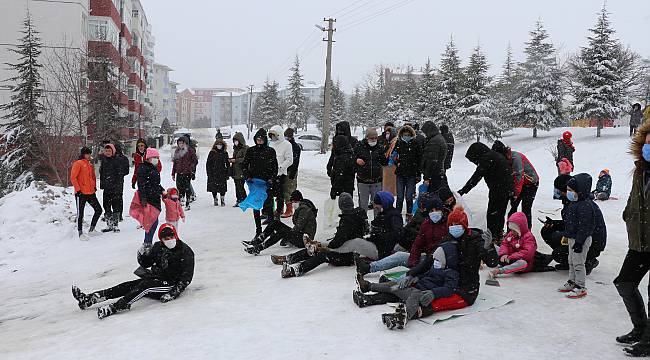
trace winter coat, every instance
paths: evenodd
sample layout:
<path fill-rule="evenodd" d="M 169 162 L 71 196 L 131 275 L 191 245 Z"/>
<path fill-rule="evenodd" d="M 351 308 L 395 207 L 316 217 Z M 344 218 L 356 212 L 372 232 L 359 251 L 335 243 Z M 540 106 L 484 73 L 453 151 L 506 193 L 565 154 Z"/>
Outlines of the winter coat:
<path fill-rule="evenodd" d="M 93 195 L 96 191 L 96 180 L 94 166 L 86 159 L 83 158 L 74 162 L 71 170 L 70 179 L 76 193 L 80 192 L 84 195 Z"/>
<path fill-rule="evenodd" d="M 311 201 L 307 199 L 300 200 L 300 204 L 297 209 L 295 209 L 292 217 L 293 227 L 293 231 L 302 234 L 307 234 L 311 239 L 315 238 L 317 227 L 317 209 Z"/>
<path fill-rule="evenodd" d="M 248 147 L 242 133 L 238 132 L 233 136 L 233 140 L 237 140 L 239 143 L 239 145 L 233 147 L 233 159 L 236 161 L 232 164 L 233 172 L 233 180 L 240 180 L 245 179 L 243 172 L 242 166 Z"/>
<path fill-rule="evenodd" d="M 612 182 L 611 177 L 609 174 L 605 174 L 601 176 L 600 175 L 597 182 L 596 187 L 594 191 L 596 193 L 603 193 L 607 194 L 608 199 L 611 194 Z"/>
<path fill-rule="evenodd" d="M 382 183 L 382 166 L 386 166 L 388 162 L 387 158 L 384 155 L 384 148 L 378 144 L 373 147 L 369 146 L 367 139 L 364 139 L 358 143 L 354 151 L 355 154 L 356 177 L 359 183 L 368 184 Z M 356 162 L 359 158 L 364 161 L 364 165 L 358 165 Z"/>
<path fill-rule="evenodd" d="M 633 127 L 638 127 L 642 122 L 643 117 L 643 113 L 640 108 L 637 110 L 632 110 L 630 114 L 630 118 L 629 125 Z"/>
<path fill-rule="evenodd" d="M 418 209 L 411 220 L 403 227 L 403 234 L 402 238 L 398 242 L 398 244 L 405 249 L 411 249 L 415 240 L 416 236 L 419 234 L 421 225 L 428 217 L 428 215 Z"/>
<path fill-rule="evenodd" d="M 438 246 L 441 242 L 443 238 L 448 232 L 448 227 L 444 219 L 437 223 L 433 223 L 428 217 L 422 224 L 413 244 L 410 250 L 410 255 L 407 263 L 407 267 L 412 267 L 416 265 L 420 262 L 421 254 L 425 253 L 428 255 L 432 253 Z"/>
<path fill-rule="evenodd" d="M 629 249 L 640 252 L 650 252 L 650 163 L 644 160 L 642 153 L 642 148 L 645 142 L 646 135 L 650 132 L 650 122 L 645 122 L 639 128 L 633 138 L 630 151 L 636 160 L 631 189 L 626 206 L 623 212 L 623 220 L 625 221 L 628 235 Z"/>
<path fill-rule="evenodd" d="M 278 170 L 277 175 L 279 176 L 283 175 L 287 175 L 288 169 L 293 163 L 293 153 L 292 144 L 284 139 L 284 130 L 280 126 L 276 125 L 269 130 L 269 134 L 274 133 L 277 137 L 277 141 L 270 141 L 270 146 L 274 149 L 276 154 L 278 166 Z"/>
<path fill-rule="evenodd" d="M 388 131 L 384 131 L 378 138 L 378 145 L 385 149 L 384 150 L 388 148 L 395 137 L 397 137 L 397 130 L 394 128 L 392 128 Z"/>
<path fill-rule="evenodd" d="M 133 160 L 134 164 L 134 172 L 131 181 L 132 185 L 137 183 L 137 175 L 139 166 L 146 160 L 146 150 L 148 147 L 146 141 L 140 137 L 136 143 L 136 151 L 132 155 Z M 140 153 L 137 149 L 137 145 L 141 143 L 145 144 L 145 149 L 143 153 Z M 162 171 L 162 163 L 159 161 L 157 165 L 157 169 L 159 173 Z"/>
<path fill-rule="evenodd" d="M 165 218 L 167 222 L 176 222 L 181 219 L 185 219 L 185 216 L 182 205 L 180 201 L 172 199 L 168 196 L 163 197 L 163 201 L 165 205 Z"/>
<path fill-rule="evenodd" d="M 335 124 L 335 132 L 334 136 L 341 135 L 345 136 L 346 137 L 351 148 L 354 149 L 356 148 L 358 142 L 359 142 L 357 138 L 351 135 L 351 129 L 350 125 L 348 121 L 341 121 Z"/>
<path fill-rule="evenodd" d="M 229 157 L 226 148 L 226 143 L 221 139 L 216 141 L 214 147 L 209 153 L 206 163 L 207 181 L 207 191 L 214 193 L 225 193 L 227 190 L 227 182 L 229 170 Z M 217 149 L 215 145 L 219 144 L 223 145 L 222 149 Z"/>
<path fill-rule="evenodd" d="M 499 257 L 507 254 L 510 262 L 514 262 L 518 260 L 525 260 L 527 263 L 527 267 L 522 272 L 528 272 L 533 270 L 534 266 L 534 258 L 537 247 L 536 239 L 533 234 L 529 229 L 526 216 L 521 212 L 515 212 L 508 220 L 508 221 L 516 224 L 520 228 L 521 236 L 511 230 L 507 233 L 500 246 L 498 252 Z"/>
<path fill-rule="evenodd" d="M 505 146 L 501 141 L 497 140 L 491 149 L 505 156 L 511 168 L 513 178 L 514 192 L 515 198 L 519 197 L 524 185 L 530 185 L 539 186 L 539 176 L 532 164 L 524 154 L 513 150 L 509 147 Z"/>
<path fill-rule="evenodd" d="M 378 252 L 378 258 L 381 259 L 390 255 L 396 245 L 403 235 L 403 221 L 401 213 L 393 207 L 394 199 L 390 193 L 384 192 L 379 192 L 383 209 L 372 221 L 371 234 L 368 240 L 376 245 Z"/>
<path fill-rule="evenodd" d="M 328 248 L 335 249 L 340 247 L 347 241 L 357 238 L 361 238 L 365 235 L 364 230 L 367 226 L 367 210 L 359 207 L 348 213 L 343 213 L 339 215 L 339 223 L 336 229 L 336 232 L 333 239 L 328 243 Z"/>
<path fill-rule="evenodd" d="M 575 147 L 574 147 L 573 143 L 567 143 L 562 139 L 557 140 L 557 152 L 556 163 L 559 163 L 564 157 L 570 162 L 573 167 L 575 167 L 573 159 L 573 155 L 575 151 Z"/>
<path fill-rule="evenodd" d="M 287 171 L 287 174 L 290 179 L 296 179 L 297 177 L 298 172 L 301 153 L 302 150 L 299 144 L 293 139 L 289 140 L 288 140 L 292 147 L 293 158 L 293 162 L 291 166 L 290 165 Z"/>
<path fill-rule="evenodd" d="M 440 133 L 438 127 L 432 122 L 428 121 L 423 124 L 422 129 L 426 136 L 426 140 L 422 152 L 421 161 L 421 165 L 420 165 L 424 180 L 430 180 L 436 176 L 442 175 L 444 171 L 445 161 L 447 154 L 447 144 L 444 137 Z"/>
<path fill-rule="evenodd" d="M 154 165 L 148 162 L 143 162 L 138 169 L 137 180 L 138 190 L 141 201 L 145 201 L 161 211 L 161 195 L 165 189 L 160 185 L 161 181 L 160 174 Z"/>
<path fill-rule="evenodd" d="M 421 149 L 415 140 L 416 133 L 410 126 L 406 125 L 400 129 L 395 149 L 397 153 L 397 166 L 395 172 L 396 175 L 404 177 L 419 177 L 420 173 Z M 411 140 L 407 142 L 402 139 L 403 136 L 412 136 Z"/>
<path fill-rule="evenodd" d="M 184 149 L 178 148 L 174 151 L 173 160 L 172 175 L 181 174 L 194 174 L 196 171 L 196 167 L 198 163 L 198 159 L 196 154 L 196 150 L 192 147 L 188 145 Z M 186 142 L 187 144 L 190 142 Z"/>
<path fill-rule="evenodd" d="M 460 276 L 458 269 L 459 263 L 458 264 L 459 257 L 458 242 L 450 236 L 445 236 L 444 240 L 435 251 L 442 253 L 445 266 L 439 266 L 431 254 L 426 257 L 424 261 L 420 262 L 406 273 L 410 276 L 417 276 L 418 280 L 415 287 L 420 290 L 432 292 L 435 298 L 442 298 L 452 296 L 458 287 Z"/>
<path fill-rule="evenodd" d="M 356 165 L 354 154 L 347 141 L 346 137 L 339 135 L 333 139 L 333 147 L 332 156 L 327 165 L 327 174 L 330 178 L 331 182 L 330 198 L 335 199 L 340 193 L 345 192 L 352 194 L 354 193 L 354 184 Z"/>
<path fill-rule="evenodd" d="M 593 235 L 596 229 L 596 209 L 597 205 L 592 201 L 591 194 L 592 179 L 590 175 L 583 173 L 576 175 L 566 184 L 578 193 L 578 200 L 569 204 L 564 217 L 565 223 L 565 230 L 563 236 L 571 239 L 575 239 L 575 243 L 583 245 L 587 238 Z"/>
<path fill-rule="evenodd" d="M 481 142 L 477 142 L 470 145 L 465 157 L 477 166 L 475 171 L 465 185 L 458 193 L 463 196 L 476 186 L 481 179 L 484 179 L 489 189 L 489 197 L 497 196 L 498 197 L 508 197 L 513 195 L 513 179 L 509 164 L 504 156 L 492 150 Z"/>
<path fill-rule="evenodd" d="M 442 133 L 447 145 L 447 151 L 444 163 L 444 169 L 447 170 L 451 168 L 455 146 L 455 141 L 452 133 L 448 132 L 444 133 Z"/>
<path fill-rule="evenodd" d="M 471 306 L 475 301 L 478 295 L 480 287 L 480 280 L 479 269 L 482 260 L 490 267 L 494 267 L 497 265 L 496 258 L 496 252 L 492 246 L 491 249 L 484 249 L 484 241 L 481 236 L 480 232 L 470 229 L 462 236 L 458 240 L 459 259 L 458 263 L 459 277 L 458 287 L 455 292 L 459 295 Z"/>
<path fill-rule="evenodd" d="M 119 157 L 115 156 L 108 157 L 104 156 L 101 162 L 99 171 L 100 175 L 100 188 L 104 190 L 123 192 L 124 178 L 129 172 L 128 159 L 125 164 L 122 158 L 126 159 L 123 155 Z"/>
<path fill-rule="evenodd" d="M 169 249 L 160 241 L 155 243 L 149 252 L 139 254 L 137 259 L 139 264 L 144 268 L 151 268 L 151 275 L 153 278 L 171 283 L 174 287 L 169 294 L 174 298 L 180 295 L 192 281 L 194 273 L 194 254 L 191 248 L 181 240 L 177 239 L 175 248 Z"/>
<path fill-rule="evenodd" d="M 245 179 L 257 178 L 266 181 L 273 179 L 278 175 L 278 164 L 274 148 L 268 147 L 268 139 L 264 129 L 259 129 L 255 135 L 255 138 L 262 138 L 265 142 L 261 145 L 256 144 L 253 146 L 247 149 L 243 162 L 241 163 L 242 173 Z"/>

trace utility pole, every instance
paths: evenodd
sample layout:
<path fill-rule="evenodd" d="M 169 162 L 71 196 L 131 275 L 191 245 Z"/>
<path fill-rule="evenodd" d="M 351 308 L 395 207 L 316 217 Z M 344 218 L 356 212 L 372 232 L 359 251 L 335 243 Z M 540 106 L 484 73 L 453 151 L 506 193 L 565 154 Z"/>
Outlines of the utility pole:
<path fill-rule="evenodd" d="M 326 153 L 328 148 L 329 142 L 331 107 L 331 61 L 333 38 L 333 34 L 335 30 L 333 26 L 335 19 L 330 18 L 328 19 L 324 19 L 328 24 L 328 28 L 321 28 L 321 30 L 327 32 L 327 39 L 323 39 L 323 41 L 327 41 L 326 71 L 324 102 L 324 107 L 322 123 L 322 132 L 321 153 Z"/>
<path fill-rule="evenodd" d="M 254 85 L 249 85 L 249 102 L 248 111 L 247 130 L 247 138 L 250 139 L 251 125 L 251 117 L 252 101 L 252 97 Z"/>

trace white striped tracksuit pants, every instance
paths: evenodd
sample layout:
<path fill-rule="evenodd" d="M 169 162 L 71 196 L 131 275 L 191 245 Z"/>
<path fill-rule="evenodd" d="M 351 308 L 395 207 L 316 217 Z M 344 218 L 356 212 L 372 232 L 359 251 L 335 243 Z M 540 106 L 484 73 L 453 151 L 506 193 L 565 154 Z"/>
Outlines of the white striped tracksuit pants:
<path fill-rule="evenodd" d="M 122 298 L 114 304 L 117 310 L 122 310 L 127 309 L 135 302 L 146 296 L 153 298 L 158 299 L 163 295 L 170 292 L 173 288 L 175 284 L 169 282 L 156 279 L 137 279 L 139 280 L 128 281 L 107 289 L 98 292 L 100 296 L 109 299 Z"/>

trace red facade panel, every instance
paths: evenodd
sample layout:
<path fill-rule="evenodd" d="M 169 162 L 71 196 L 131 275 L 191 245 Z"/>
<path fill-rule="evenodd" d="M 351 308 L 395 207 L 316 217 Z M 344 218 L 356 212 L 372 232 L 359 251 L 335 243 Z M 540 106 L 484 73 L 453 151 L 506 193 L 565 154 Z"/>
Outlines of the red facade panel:
<path fill-rule="evenodd" d="M 117 28 L 121 28 L 121 17 L 119 11 L 115 6 L 111 0 L 90 0 L 90 16 L 97 16 L 110 17 L 114 22 Z"/>

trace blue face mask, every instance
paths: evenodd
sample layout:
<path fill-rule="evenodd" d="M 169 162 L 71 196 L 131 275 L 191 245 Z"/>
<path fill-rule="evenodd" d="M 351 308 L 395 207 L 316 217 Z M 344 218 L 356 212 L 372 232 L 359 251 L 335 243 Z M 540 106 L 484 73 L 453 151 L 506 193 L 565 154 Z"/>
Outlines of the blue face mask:
<path fill-rule="evenodd" d="M 650 162 L 650 144 L 644 144 L 642 148 L 642 155 L 645 161 Z"/>
<path fill-rule="evenodd" d="M 402 140 L 406 142 L 410 142 L 413 138 L 412 136 L 404 135 L 401 138 Z"/>
<path fill-rule="evenodd" d="M 567 199 L 572 202 L 576 202 L 578 200 L 578 196 L 575 192 L 571 191 L 567 191 Z"/>
<path fill-rule="evenodd" d="M 430 212 L 429 215 L 430 220 L 434 223 L 439 223 L 442 218 L 442 212 L 438 211 L 434 211 L 436 212 Z"/>
<path fill-rule="evenodd" d="M 449 233 L 452 237 L 457 238 L 461 237 L 464 234 L 465 230 L 463 226 L 461 225 L 451 225 L 453 226 L 449 226 Z"/>

